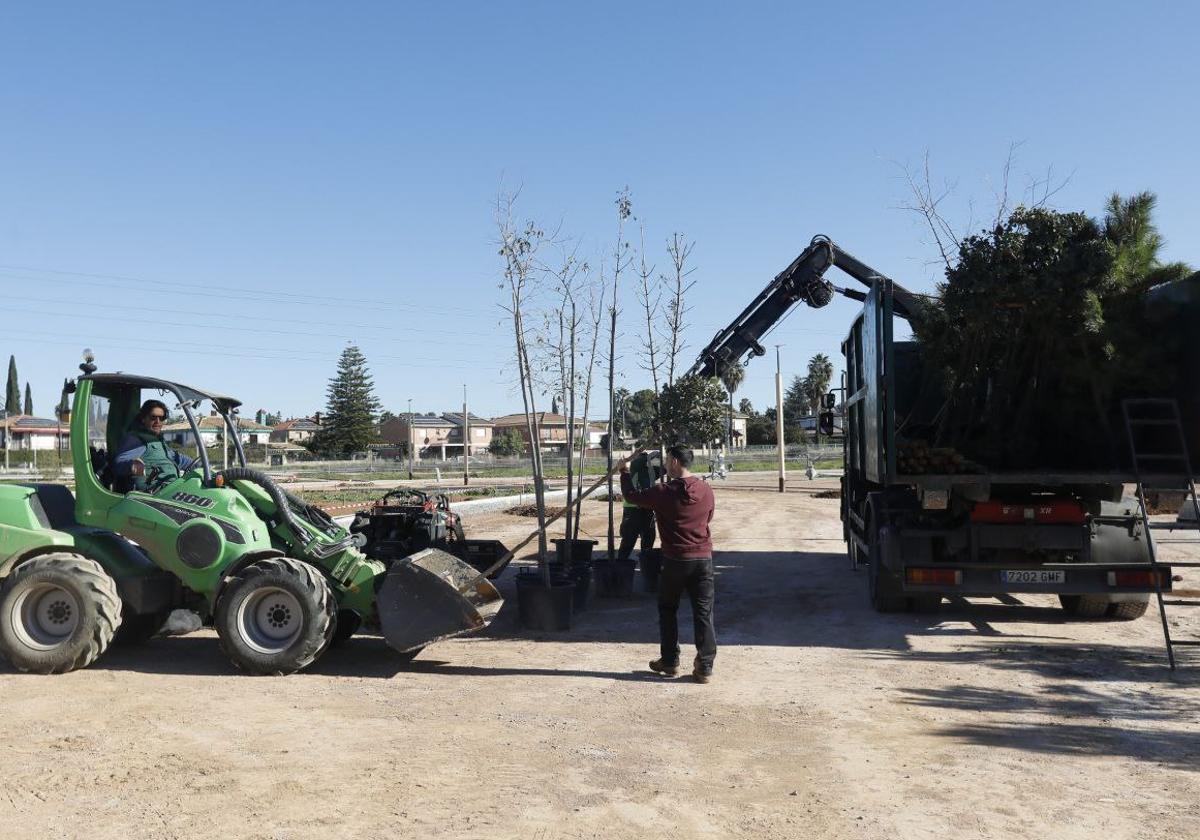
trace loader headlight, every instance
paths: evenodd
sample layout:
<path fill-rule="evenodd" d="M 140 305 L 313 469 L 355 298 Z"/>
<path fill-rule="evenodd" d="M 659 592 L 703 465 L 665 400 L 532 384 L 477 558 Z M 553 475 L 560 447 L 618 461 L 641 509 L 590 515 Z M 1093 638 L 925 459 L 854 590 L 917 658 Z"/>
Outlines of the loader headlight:
<path fill-rule="evenodd" d="M 216 563 L 221 555 L 225 540 L 220 530 L 210 520 L 196 520 L 179 531 L 176 540 L 176 550 L 181 562 L 192 569 L 204 569 Z"/>

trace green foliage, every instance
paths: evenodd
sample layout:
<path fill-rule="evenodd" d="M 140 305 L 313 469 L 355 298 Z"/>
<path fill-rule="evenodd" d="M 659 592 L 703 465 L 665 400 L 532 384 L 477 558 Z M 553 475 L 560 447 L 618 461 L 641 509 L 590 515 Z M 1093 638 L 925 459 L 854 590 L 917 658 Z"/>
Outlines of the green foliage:
<path fill-rule="evenodd" d="M 33 415 L 33 407 L 30 384 L 27 382 L 25 387 L 25 391 L 23 413 L 27 415 Z"/>
<path fill-rule="evenodd" d="M 341 353 L 336 374 L 329 382 L 327 393 L 327 407 L 321 430 L 313 438 L 311 449 L 324 455 L 345 457 L 353 453 L 363 451 L 376 437 L 375 415 L 380 404 L 373 392 L 373 383 L 365 358 L 357 346 L 350 345 Z"/>
<path fill-rule="evenodd" d="M 915 328 L 927 360 L 943 379 L 949 402 L 932 437 L 995 469 L 1051 465 L 1066 467 L 1094 465 L 1097 451 L 1116 463 L 1119 429 L 1114 429 L 1116 397 L 1141 388 L 1162 394 L 1175 366 L 1162 351 L 1162 342 L 1148 342 L 1143 292 L 1163 277 L 1181 276 L 1185 269 L 1163 267 L 1156 259 L 1161 242 L 1150 219 L 1155 199 L 1148 193 L 1125 200 L 1113 196 L 1103 228 L 1086 214 L 1019 208 L 992 230 L 963 240 L 955 267 L 948 269 L 939 297 Z"/>
<path fill-rule="evenodd" d="M 384 410 L 380 412 L 378 419 L 378 423 L 382 425 L 390 420 L 394 419 L 398 416 L 388 410 Z"/>
<path fill-rule="evenodd" d="M 656 402 L 654 390 L 647 388 L 635 392 L 626 399 L 623 405 L 618 404 L 618 413 L 621 417 L 621 438 L 643 441 L 649 440 L 656 436 L 654 430 L 656 425 L 655 408 Z"/>
<path fill-rule="evenodd" d="M 489 445 L 488 450 L 491 454 L 500 457 L 506 457 L 520 455 L 525 449 L 524 440 L 519 431 L 510 428 L 497 432 L 493 437 Z"/>
<path fill-rule="evenodd" d="M 783 405 L 784 421 L 785 427 L 799 427 L 801 419 L 812 414 L 810 400 L 810 388 L 806 378 L 796 375 L 785 391 Z"/>
<path fill-rule="evenodd" d="M 749 417 L 754 416 L 755 412 L 751 400 L 748 398 L 742 398 L 739 403 L 738 410 Z"/>
<path fill-rule="evenodd" d="M 720 381 L 714 378 L 687 375 L 664 387 L 660 396 L 661 426 L 660 440 L 665 444 L 688 443 L 695 445 L 704 445 L 712 443 L 722 437 L 726 421 L 726 392 Z"/>
<path fill-rule="evenodd" d="M 1115 193 L 1108 200 L 1104 225 L 1104 235 L 1114 248 L 1113 278 L 1118 288 L 1127 291 L 1141 292 L 1153 286 L 1182 279 L 1191 273 L 1191 268 L 1182 263 L 1161 264 L 1158 258 L 1163 242 L 1152 219 L 1157 200 L 1153 193 L 1144 192 L 1125 199 Z"/>
<path fill-rule="evenodd" d="M 6 394 L 5 410 L 10 415 L 15 415 L 21 413 L 21 396 L 17 371 L 15 360 L 15 356 L 10 356 Z"/>
<path fill-rule="evenodd" d="M 767 445 L 776 443 L 774 409 L 767 409 L 770 413 L 769 417 L 765 414 L 751 414 L 747 421 L 747 445 Z"/>

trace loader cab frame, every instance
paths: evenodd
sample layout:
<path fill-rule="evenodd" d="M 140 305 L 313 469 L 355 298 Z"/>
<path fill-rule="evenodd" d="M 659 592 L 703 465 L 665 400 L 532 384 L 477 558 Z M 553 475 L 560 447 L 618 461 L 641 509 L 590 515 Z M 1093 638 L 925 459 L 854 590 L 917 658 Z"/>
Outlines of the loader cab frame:
<path fill-rule="evenodd" d="M 198 458 L 197 467 L 207 485 L 213 480 L 213 470 L 200 431 L 197 409 L 204 400 L 210 401 L 221 418 L 227 440 L 232 440 L 237 463 L 244 468 L 246 460 L 238 431 L 236 411 L 241 402 L 233 398 L 154 377 L 88 372 L 89 364 L 84 364 L 84 374 L 77 378 L 71 420 L 71 441 L 76 482 L 77 509 L 81 521 L 93 520 L 90 524 L 100 525 L 106 514 L 124 495 L 104 480 L 102 475 L 113 460 L 121 440 L 132 427 L 143 399 L 158 398 L 182 411 L 190 427 Z M 106 423 L 103 432 L 92 428 L 92 398 L 107 401 Z"/>

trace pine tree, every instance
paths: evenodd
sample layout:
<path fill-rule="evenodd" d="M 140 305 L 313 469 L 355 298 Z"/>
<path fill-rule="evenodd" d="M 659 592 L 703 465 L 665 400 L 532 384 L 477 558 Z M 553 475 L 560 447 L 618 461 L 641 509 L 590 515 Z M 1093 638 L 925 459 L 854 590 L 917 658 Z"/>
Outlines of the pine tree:
<path fill-rule="evenodd" d="M 33 416 L 33 408 L 30 384 L 27 381 L 25 390 L 23 414 Z"/>
<path fill-rule="evenodd" d="M 15 360 L 15 356 L 10 356 L 6 396 L 5 409 L 6 413 L 10 415 L 16 415 L 20 413 L 21 405 L 21 396 Z"/>
<path fill-rule="evenodd" d="M 337 374 L 329 381 L 326 412 L 318 438 L 314 443 L 318 450 L 329 454 L 345 456 L 364 450 L 375 438 L 375 418 L 381 403 L 374 395 L 372 379 L 365 358 L 357 346 L 350 345 L 342 353 L 338 363 Z"/>

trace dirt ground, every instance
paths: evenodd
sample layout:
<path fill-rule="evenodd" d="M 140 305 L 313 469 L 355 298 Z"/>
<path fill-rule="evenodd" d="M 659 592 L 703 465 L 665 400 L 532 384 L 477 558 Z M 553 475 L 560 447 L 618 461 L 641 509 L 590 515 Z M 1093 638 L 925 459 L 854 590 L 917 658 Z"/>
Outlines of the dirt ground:
<path fill-rule="evenodd" d="M 865 607 L 864 580 L 845 561 L 836 501 L 812 495 L 829 481 L 805 482 L 783 496 L 768 489 L 775 479 L 741 476 L 717 488 L 718 635 L 721 647 L 713 684 L 651 676 L 645 663 L 657 654 L 653 597 L 595 603 L 568 634 L 535 636 L 517 629 L 511 571 L 500 587 L 511 599 L 485 636 L 439 643 L 403 667 L 377 637 L 356 638 L 305 673 L 287 678 L 251 678 L 234 673 L 209 630 L 111 651 L 90 669 L 58 677 L 28 676 L 0 664 L 0 837 L 324 838 L 337 837 L 562 838 L 1180 838 L 1200 836 L 1200 657 L 1174 677 L 1166 668 L 1157 614 L 1132 623 L 1067 621 L 1052 599 L 1036 596 L 944 604 L 937 614 L 876 616 Z M 497 512 L 469 520 L 470 534 L 517 541 L 531 521 Z M 1200 638 L 1200 617 L 1175 610 L 1177 633 Z M 586 530 L 603 533 L 604 504 L 587 502 Z M 691 639 L 686 608 L 681 632 Z"/>

